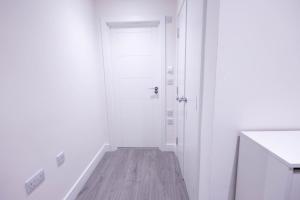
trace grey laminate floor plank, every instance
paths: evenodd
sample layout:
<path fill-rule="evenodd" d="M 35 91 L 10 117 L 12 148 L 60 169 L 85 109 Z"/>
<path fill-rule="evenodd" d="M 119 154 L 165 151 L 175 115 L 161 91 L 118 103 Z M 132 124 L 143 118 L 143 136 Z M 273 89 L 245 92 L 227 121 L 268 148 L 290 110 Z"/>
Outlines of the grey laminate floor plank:
<path fill-rule="evenodd" d="M 163 152 L 156 148 L 121 148 L 113 152 L 107 152 L 104 156 L 87 182 L 79 194 L 76 200 L 188 200 L 187 190 L 182 176 L 177 158 L 173 152 Z"/>
<path fill-rule="evenodd" d="M 112 162 L 112 158 L 111 156 L 112 152 L 107 152 L 97 166 L 91 176 L 92 178 L 89 179 L 81 191 L 78 195 L 79 196 L 83 199 L 93 199 L 97 192 L 97 186 L 103 181 L 104 177 L 103 173 L 104 174 L 106 171 L 108 165 L 109 167 L 110 162 Z M 90 192 L 85 192 L 86 190 Z"/>
<path fill-rule="evenodd" d="M 111 200 L 117 200 L 120 195 L 120 190 L 118 187 L 118 181 L 122 178 L 122 174 L 124 174 L 124 172 L 126 161 L 128 161 L 127 157 L 129 156 L 129 151 L 127 150 L 122 150 L 124 151 L 119 151 L 115 152 L 114 157 L 114 162 L 110 167 L 110 173 L 106 176 L 109 177 L 105 179 L 105 183 L 102 185 L 106 187 L 99 187 L 99 191 L 96 197 L 96 199 Z"/>

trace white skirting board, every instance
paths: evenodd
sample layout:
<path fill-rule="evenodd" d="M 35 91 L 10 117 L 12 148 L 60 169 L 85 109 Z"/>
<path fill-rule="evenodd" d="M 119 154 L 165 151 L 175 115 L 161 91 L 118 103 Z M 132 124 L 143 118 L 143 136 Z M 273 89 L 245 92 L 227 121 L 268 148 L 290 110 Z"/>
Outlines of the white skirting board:
<path fill-rule="evenodd" d="M 169 143 L 165 144 L 162 150 L 165 151 L 169 151 L 176 152 L 176 144 L 174 143 Z"/>
<path fill-rule="evenodd" d="M 110 145 L 108 144 L 103 144 L 102 146 L 91 161 L 81 174 L 77 180 L 68 192 L 63 199 L 66 200 L 74 200 L 77 196 L 96 167 L 102 158 L 105 153 L 106 152 L 110 150 Z"/>

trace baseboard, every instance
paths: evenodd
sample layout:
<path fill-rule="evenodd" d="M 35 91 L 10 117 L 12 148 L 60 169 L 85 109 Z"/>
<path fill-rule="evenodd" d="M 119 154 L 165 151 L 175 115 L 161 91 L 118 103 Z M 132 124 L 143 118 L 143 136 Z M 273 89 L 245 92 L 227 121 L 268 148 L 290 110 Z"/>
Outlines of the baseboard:
<path fill-rule="evenodd" d="M 74 184 L 68 192 L 63 199 L 64 200 L 74 200 L 77 196 L 88 179 L 100 161 L 105 153 L 106 152 L 110 150 L 110 145 L 108 144 L 104 144 L 98 151 L 91 161 L 81 174 Z"/>
<path fill-rule="evenodd" d="M 163 150 L 164 151 L 169 151 L 176 152 L 176 144 L 174 143 L 168 143 L 164 145 Z"/>

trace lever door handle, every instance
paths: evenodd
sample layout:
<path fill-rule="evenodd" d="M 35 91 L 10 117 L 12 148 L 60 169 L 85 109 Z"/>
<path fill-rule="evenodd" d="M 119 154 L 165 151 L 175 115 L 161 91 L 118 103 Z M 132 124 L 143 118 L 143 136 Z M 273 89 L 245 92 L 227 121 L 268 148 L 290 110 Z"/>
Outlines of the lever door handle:
<path fill-rule="evenodd" d="M 182 102 L 187 103 L 187 98 L 185 97 L 177 97 L 176 99 L 180 104 Z"/>
<path fill-rule="evenodd" d="M 150 89 L 158 90 L 158 89 L 157 85 L 156 87 L 147 88 Z"/>

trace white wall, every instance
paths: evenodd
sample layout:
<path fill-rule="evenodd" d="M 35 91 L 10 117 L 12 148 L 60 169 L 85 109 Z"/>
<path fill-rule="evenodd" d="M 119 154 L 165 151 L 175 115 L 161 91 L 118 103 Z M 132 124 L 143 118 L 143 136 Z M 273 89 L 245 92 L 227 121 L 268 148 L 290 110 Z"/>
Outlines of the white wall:
<path fill-rule="evenodd" d="M 264 1 L 256 0 L 241 1 L 237 0 L 222 0 L 220 4 L 218 57 L 216 78 L 215 103 L 213 130 L 213 145 L 211 183 L 211 200 L 217 200 L 234 199 L 238 134 L 240 130 L 268 130 L 291 129 L 300 129 L 300 78 L 300 0 L 268 0 Z"/>
<path fill-rule="evenodd" d="M 106 121 L 104 106 L 103 72 L 99 65 L 98 42 L 94 11 L 94 2 L 87 0 L 70 1 L 66 0 L 54 1 L 50 0 L 46 1 L 31 0 L 25 1 L 18 0 L 12 1 L 1 0 L 0 5 L 0 104 L 0 157 L 1 163 L 0 178 L 0 199 L 28 199 L 45 200 L 62 199 L 103 144 L 107 140 L 105 135 Z M 28 197 L 25 192 L 24 181 L 41 168 L 45 169 L 46 181 Z M 56 165 L 55 157 L 61 151 L 65 151 L 66 163 L 58 169 Z"/>
<path fill-rule="evenodd" d="M 166 24 L 166 66 L 173 66 L 174 70 L 174 75 L 167 75 L 167 78 L 171 78 L 174 79 L 174 83 L 176 83 L 176 31 L 176 11 L 177 7 L 176 0 L 98 0 L 98 12 L 99 18 L 114 18 L 135 17 L 139 17 L 144 18 L 154 16 L 172 16 L 172 22 Z M 176 89 L 175 84 L 172 86 L 167 86 L 166 88 L 167 92 L 166 97 L 167 109 L 175 110 L 174 115 L 176 117 Z M 166 143 L 175 144 L 176 133 L 175 124 L 176 120 L 174 120 L 174 125 L 167 125 Z"/>

